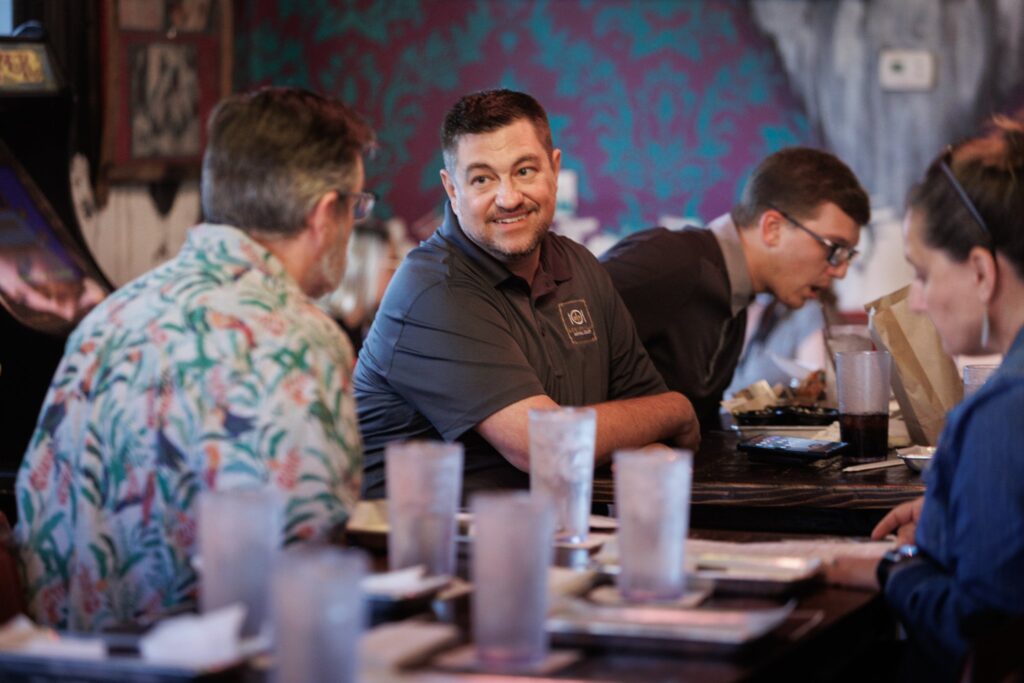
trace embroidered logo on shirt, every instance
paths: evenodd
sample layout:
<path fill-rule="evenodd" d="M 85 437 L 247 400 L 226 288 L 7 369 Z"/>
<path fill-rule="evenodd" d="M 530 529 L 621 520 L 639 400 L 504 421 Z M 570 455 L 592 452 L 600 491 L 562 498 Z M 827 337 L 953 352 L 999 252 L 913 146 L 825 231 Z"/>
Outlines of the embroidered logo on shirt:
<path fill-rule="evenodd" d="M 593 342 L 597 340 L 596 333 L 590 313 L 585 300 L 579 299 L 558 304 L 563 324 L 570 340 L 574 344 Z"/>

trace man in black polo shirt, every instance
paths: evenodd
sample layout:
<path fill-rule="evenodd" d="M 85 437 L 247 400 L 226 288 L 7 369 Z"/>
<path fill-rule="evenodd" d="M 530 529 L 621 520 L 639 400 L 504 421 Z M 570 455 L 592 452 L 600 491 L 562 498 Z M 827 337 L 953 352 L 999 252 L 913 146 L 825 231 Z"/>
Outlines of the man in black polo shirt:
<path fill-rule="evenodd" d="M 720 428 L 719 404 L 737 366 L 744 342 L 747 308 L 756 293 L 769 292 L 782 304 L 796 309 L 828 287 L 833 279 L 844 277 L 858 241 L 860 227 L 870 221 L 869 199 L 852 171 L 835 156 L 810 148 L 786 148 L 766 158 L 755 170 L 744 189 L 740 202 L 729 213 L 711 222 L 709 229 L 689 228 L 679 231 L 656 228 L 628 235 L 600 258 L 632 315 L 644 345 L 670 389 L 684 393 L 693 403 L 703 430 Z"/>
<path fill-rule="evenodd" d="M 387 291 L 359 357 L 354 383 L 365 452 L 363 494 L 371 498 L 385 495 L 383 447 L 392 440 L 431 438 L 462 441 L 466 448 L 464 493 L 490 488 L 526 488 L 529 484 L 528 413 L 529 409 L 589 405 L 597 410 L 597 462 L 607 462 L 612 450 L 668 440 L 695 449 L 700 435 L 690 402 L 680 394 L 668 391 L 639 341 L 629 315 L 606 273 L 584 247 L 550 232 L 561 152 L 553 147 L 546 112 L 531 96 L 503 89 L 471 94 L 459 100 L 446 116 L 442 134 L 445 166 L 440 175 L 448 197 L 443 226 L 403 261 Z"/>

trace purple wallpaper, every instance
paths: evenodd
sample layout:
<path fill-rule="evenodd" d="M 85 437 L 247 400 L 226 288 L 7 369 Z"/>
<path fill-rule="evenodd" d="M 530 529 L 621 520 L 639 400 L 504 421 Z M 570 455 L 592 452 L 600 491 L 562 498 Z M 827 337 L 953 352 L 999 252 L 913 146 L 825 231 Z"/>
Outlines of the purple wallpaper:
<path fill-rule="evenodd" d="M 391 0 L 384 2 L 345 0 L 251 0 L 238 7 L 236 84 L 243 89 L 265 84 L 298 85 L 336 96 L 356 106 L 378 129 L 382 150 L 368 166 L 368 187 L 381 195 L 380 216 L 398 215 L 410 223 L 441 204 L 439 130 L 445 110 L 463 93 L 485 88 L 509 87 L 533 93 L 549 111 L 556 146 L 563 149 L 563 167 L 579 172 L 579 216 L 598 218 L 602 230 L 618 235 L 649 226 L 664 214 L 711 218 L 729 208 L 750 169 L 765 155 L 785 145 L 814 143 L 807 120 L 791 91 L 771 42 L 753 25 L 746 3 L 729 1 L 591 0 Z"/>

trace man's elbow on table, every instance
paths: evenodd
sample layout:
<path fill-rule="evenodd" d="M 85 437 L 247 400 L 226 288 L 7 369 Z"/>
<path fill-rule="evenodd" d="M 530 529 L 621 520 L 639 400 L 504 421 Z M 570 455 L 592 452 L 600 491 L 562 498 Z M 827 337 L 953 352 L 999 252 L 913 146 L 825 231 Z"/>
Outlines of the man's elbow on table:
<path fill-rule="evenodd" d="M 529 446 L 529 411 L 533 409 L 555 409 L 560 406 L 547 395 L 535 395 L 508 405 L 489 416 L 476 426 L 476 431 L 496 449 L 508 462 L 521 471 L 528 472 L 530 463 Z"/>

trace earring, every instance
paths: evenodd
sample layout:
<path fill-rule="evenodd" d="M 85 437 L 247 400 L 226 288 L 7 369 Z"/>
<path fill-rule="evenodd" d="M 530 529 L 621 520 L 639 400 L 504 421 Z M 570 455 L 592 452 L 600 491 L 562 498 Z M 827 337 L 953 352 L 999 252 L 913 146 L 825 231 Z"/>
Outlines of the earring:
<path fill-rule="evenodd" d="M 987 349 L 990 336 L 990 320 L 987 308 L 984 312 L 983 317 L 980 339 L 980 344 L 982 349 Z"/>

